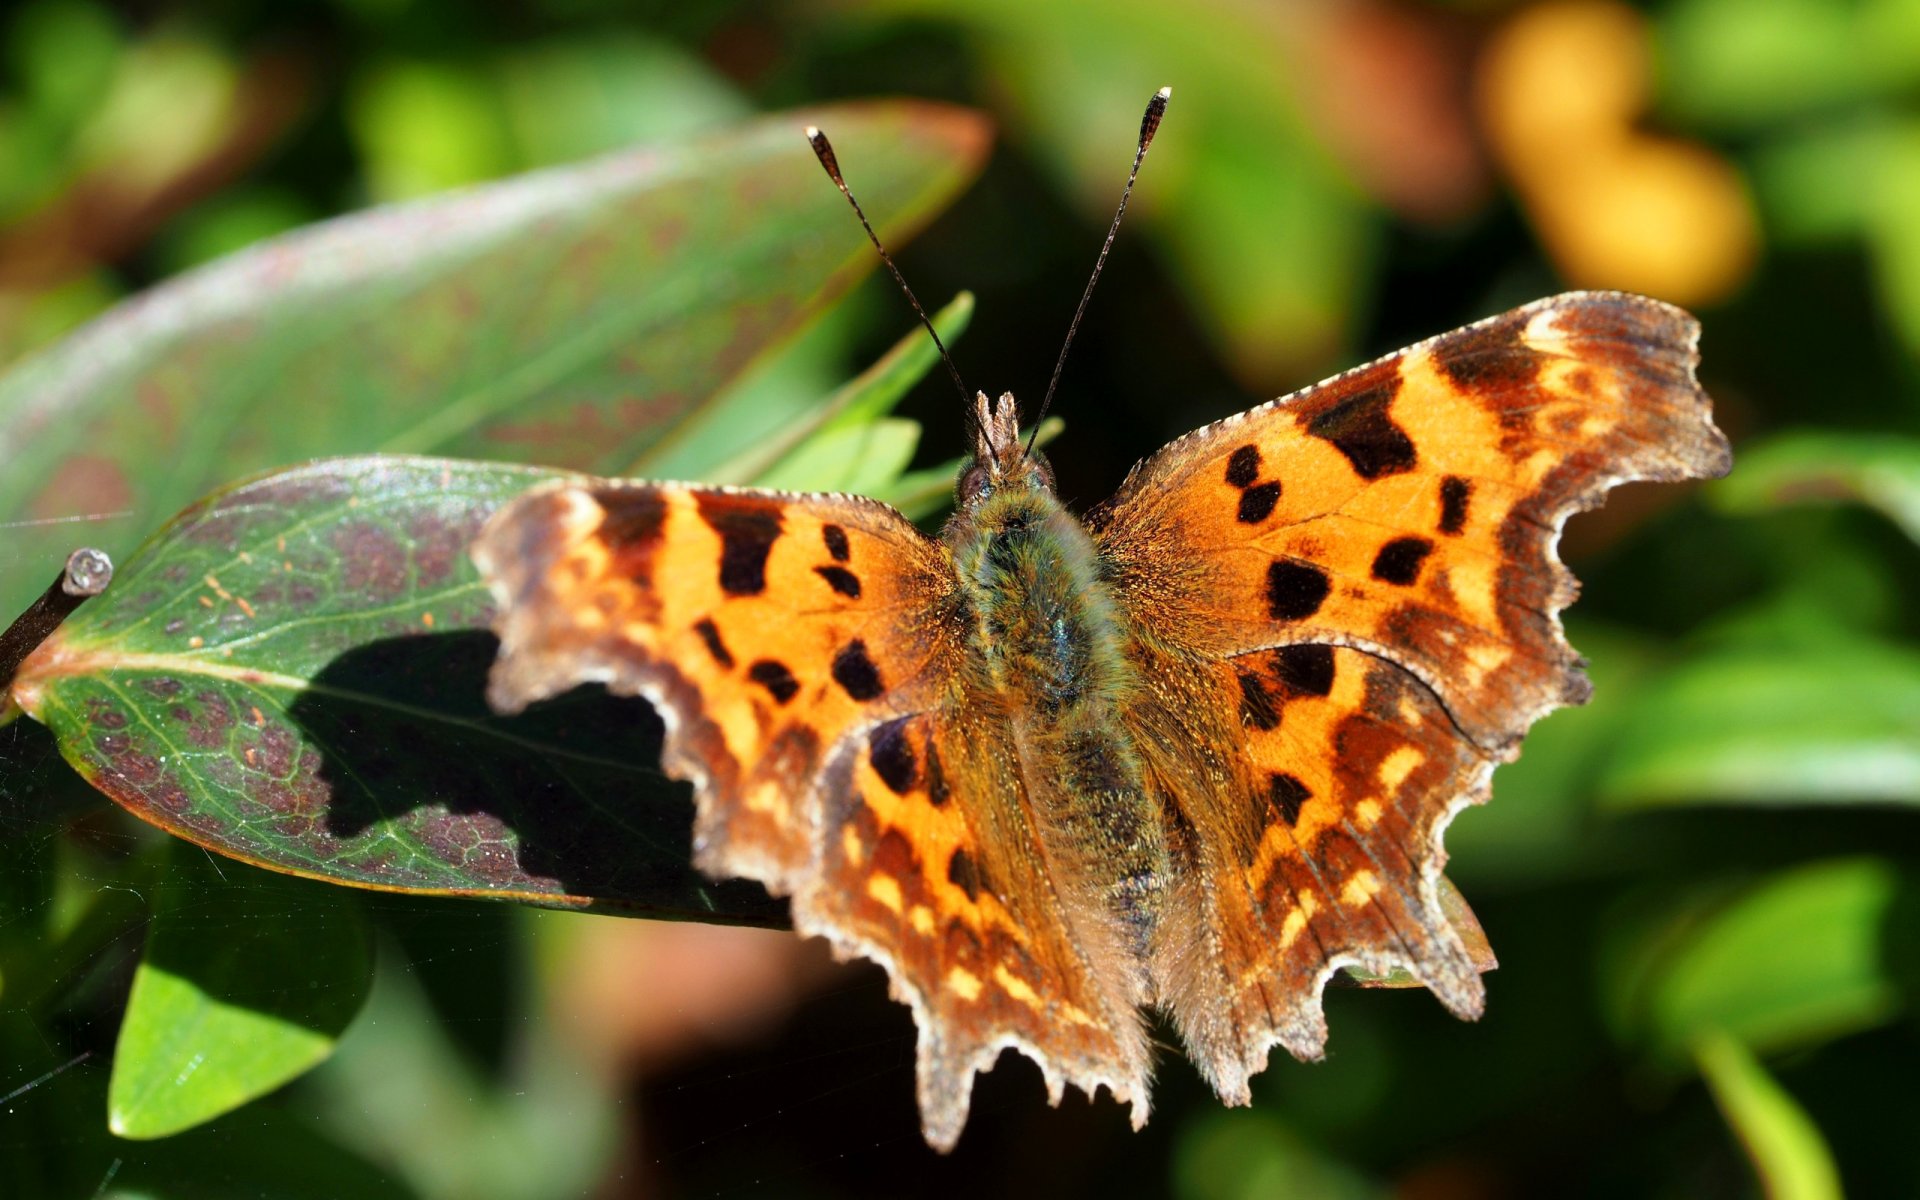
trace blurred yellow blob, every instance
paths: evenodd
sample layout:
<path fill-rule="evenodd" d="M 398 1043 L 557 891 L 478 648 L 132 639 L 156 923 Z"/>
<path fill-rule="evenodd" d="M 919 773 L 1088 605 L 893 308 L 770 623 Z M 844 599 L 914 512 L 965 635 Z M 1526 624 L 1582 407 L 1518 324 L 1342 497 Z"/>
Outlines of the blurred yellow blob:
<path fill-rule="evenodd" d="M 1607 0 L 1563 0 L 1526 9 L 1500 30 L 1487 46 L 1476 70 L 1476 104 L 1493 153 L 1510 178 L 1549 255 L 1570 283 L 1648 293 L 1685 305 L 1712 302 L 1740 287 L 1753 268 L 1758 246 L 1757 221 L 1743 180 L 1731 165 L 1704 146 L 1645 133 L 1634 125 L 1648 97 L 1648 31 L 1640 13 Z"/>

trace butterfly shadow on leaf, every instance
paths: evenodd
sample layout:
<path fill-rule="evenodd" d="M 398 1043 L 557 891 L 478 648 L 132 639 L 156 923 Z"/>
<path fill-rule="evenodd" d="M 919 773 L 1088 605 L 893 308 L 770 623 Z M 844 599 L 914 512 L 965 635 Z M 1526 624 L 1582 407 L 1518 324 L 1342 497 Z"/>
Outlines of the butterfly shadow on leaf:
<path fill-rule="evenodd" d="M 485 681 L 498 643 L 488 632 L 462 631 L 390 638 L 361 645 L 329 662 L 287 712 L 320 759 L 317 774 L 329 794 L 317 840 L 331 856 L 326 873 L 344 881 L 382 888 L 509 898 L 639 915 L 785 927 L 785 906 L 744 880 L 715 885 L 691 867 L 691 805 L 687 789 L 657 772 L 662 726 L 649 705 L 588 686 L 509 718 L 495 715 L 484 704 Z"/>

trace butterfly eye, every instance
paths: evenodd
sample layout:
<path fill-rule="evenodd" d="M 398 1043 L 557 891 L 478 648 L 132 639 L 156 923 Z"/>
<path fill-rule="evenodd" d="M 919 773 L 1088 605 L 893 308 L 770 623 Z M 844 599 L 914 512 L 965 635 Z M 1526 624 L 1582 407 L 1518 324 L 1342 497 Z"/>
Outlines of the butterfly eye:
<path fill-rule="evenodd" d="M 968 466 L 962 473 L 956 486 L 957 501 L 960 507 L 965 508 L 986 497 L 991 491 L 991 479 L 988 469 L 981 464 L 975 463 Z"/>
<path fill-rule="evenodd" d="M 1035 472 L 1044 487 L 1049 491 L 1057 491 L 1055 475 L 1048 459 L 1043 455 L 1037 452 L 1031 452 L 1029 457 L 1034 465 Z"/>

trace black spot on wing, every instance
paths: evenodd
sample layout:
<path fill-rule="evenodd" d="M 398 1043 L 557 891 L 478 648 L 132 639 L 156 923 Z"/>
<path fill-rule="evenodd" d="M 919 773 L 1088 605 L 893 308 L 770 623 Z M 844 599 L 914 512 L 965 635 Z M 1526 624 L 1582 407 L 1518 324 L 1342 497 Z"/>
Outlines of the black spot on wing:
<path fill-rule="evenodd" d="M 822 526 L 823 542 L 830 555 L 836 562 L 845 563 L 850 559 L 850 548 L 847 536 L 843 528 L 836 524 L 829 523 Z"/>
<path fill-rule="evenodd" d="M 1239 501 L 1237 515 L 1239 522 L 1253 524 L 1261 522 L 1271 515 L 1281 494 L 1281 484 L 1276 480 L 1251 486 L 1242 491 Z"/>
<path fill-rule="evenodd" d="M 595 536 L 606 545 L 612 560 L 612 570 L 615 575 L 647 585 L 651 583 L 653 554 L 662 540 L 664 522 L 668 508 L 666 498 L 654 490 L 596 492 L 594 499 L 602 507 L 603 515 Z"/>
<path fill-rule="evenodd" d="M 1289 773 L 1272 773 L 1269 779 L 1269 799 L 1274 809 L 1282 816 L 1289 827 L 1296 825 L 1302 807 L 1311 797 L 1311 792 L 1298 777 Z"/>
<path fill-rule="evenodd" d="M 939 756 L 933 744 L 930 741 L 926 748 L 926 762 L 925 783 L 929 802 L 935 807 L 944 806 L 950 798 Z"/>
<path fill-rule="evenodd" d="M 1377 580 L 1398 586 L 1408 586 L 1416 581 L 1424 561 L 1433 549 L 1433 543 L 1423 538 L 1410 536 L 1393 539 L 1382 546 L 1376 555 L 1371 568 L 1371 575 Z"/>
<path fill-rule="evenodd" d="M 947 873 L 948 881 L 965 891 L 971 901 L 977 902 L 982 886 L 979 870 L 971 855 L 963 847 L 954 849 L 949 859 Z"/>
<path fill-rule="evenodd" d="M 1331 693 L 1335 676 L 1335 663 L 1333 647 L 1325 645 L 1303 644 L 1278 648 L 1271 658 L 1271 669 L 1275 678 L 1291 692 L 1302 695 L 1325 696 Z"/>
<path fill-rule="evenodd" d="M 734 659 L 711 618 L 702 618 L 694 627 L 712 658 L 724 669 L 730 669 L 736 664 Z"/>
<path fill-rule="evenodd" d="M 906 795 L 912 791 L 918 778 L 918 760 L 905 728 L 911 717 L 902 717 L 874 727 L 869 738 L 869 756 L 872 767 L 889 789 L 897 795 Z"/>
<path fill-rule="evenodd" d="M 1467 480 L 1457 476 L 1447 476 L 1442 480 L 1440 491 L 1441 505 L 1440 532 L 1449 535 L 1458 535 L 1464 530 L 1473 485 Z"/>
<path fill-rule="evenodd" d="M 701 517 L 723 539 L 718 581 L 722 589 L 730 595 L 759 595 L 766 589 L 765 568 L 771 548 L 782 532 L 779 508 L 762 499 L 717 493 L 697 493 L 696 497 Z"/>
<path fill-rule="evenodd" d="M 1309 564 L 1283 560 L 1271 563 L 1267 574 L 1265 596 L 1270 616 L 1275 620 L 1301 620 L 1316 613 L 1330 592 L 1330 580 L 1324 571 Z"/>
<path fill-rule="evenodd" d="M 1369 480 L 1412 470 L 1418 463 L 1415 448 L 1408 436 L 1392 421 L 1388 409 L 1399 388 L 1397 373 L 1392 380 L 1343 398 L 1307 421 L 1307 433 L 1329 442 L 1345 456 L 1357 474 Z"/>
<path fill-rule="evenodd" d="M 1261 462 L 1261 456 L 1256 446 L 1249 444 L 1238 448 L 1230 455 L 1225 477 L 1227 483 L 1235 488 L 1246 489 L 1258 479 Z"/>
<path fill-rule="evenodd" d="M 1436 366 L 1457 389 L 1474 392 L 1499 392 L 1531 386 L 1536 380 L 1545 356 L 1525 343 L 1523 336 L 1527 315 L 1510 314 L 1483 327 L 1445 337 L 1432 349 Z"/>
<path fill-rule="evenodd" d="M 594 496 L 604 512 L 596 534 L 616 555 L 627 548 L 653 544 L 660 539 L 668 504 L 663 496 L 653 491 L 634 490 L 603 493 Z"/>
<path fill-rule="evenodd" d="M 1280 714 L 1271 695 L 1259 677 L 1249 672 L 1242 671 L 1237 673 L 1242 695 L 1240 712 L 1244 724 L 1263 731 L 1273 730 L 1280 724 Z"/>
<path fill-rule="evenodd" d="M 861 595 L 861 585 L 858 577 L 844 567 L 833 565 L 814 568 L 816 573 L 823 578 L 836 593 L 852 599 L 858 599 Z"/>
<path fill-rule="evenodd" d="M 785 664 L 775 660 L 761 659 L 754 662 L 749 668 L 749 678 L 766 689 L 780 705 L 785 705 L 799 692 L 799 684 Z"/>
<path fill-rule="evenodd" d="M 836 654 L 831 667 L 832 677 L 852 699 L 863 702 L 875 699 L 883 693 L 884 685 L 862 639 L 854 639 Z"/>

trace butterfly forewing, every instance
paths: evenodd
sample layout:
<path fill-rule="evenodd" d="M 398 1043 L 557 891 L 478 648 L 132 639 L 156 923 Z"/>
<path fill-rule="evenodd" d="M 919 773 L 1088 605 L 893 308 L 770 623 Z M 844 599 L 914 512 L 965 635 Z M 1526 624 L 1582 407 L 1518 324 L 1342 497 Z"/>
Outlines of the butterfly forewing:
<path fill-rule="evenodd" d="M 1141 619 L 1177 628 L 1182 641 L 1222 656 L 1301 641 L 1350 645 L 1389 657 L 1433 689 L 1474 743 L 1499 752 L 1549 708 L 1584 697 L 1586 685 L 1552 615 L 1573 599 L 1575 584 L 1553 552 L 1565 516 L 1598 503 L 1608 488 L 1631 479 L 1676 479 L 1723 474 L 1731 460 L 1693 375 L 1697 324 L 1681 310 L 1643 298 L 1607 293 L 1576 293 L 1540 302 L 1436 339 L 1187 436 L 1140 465 L 1094 520 L 1117 571 L 1142 603 Z"/>
<path fill-rule="evenodd" d="M 652 700 L 668 725 L 664 764 L 671 774 L 701 783 L 695 850 L 700 866 L 715 874 L 751 876 L 786 894 L 811 876 L 817 838 L 811 787 L 835 743 L 859 726 L 929 708 L 945 691 L 953 663 L 952 575 L 938 546 L 885 505 L 855 497 L 793 495 L 677 485 L 593 481 L 542 488 L 501 510 L 476 541 L 474 555 L 502 601 L 501 653 L 492 676 L 491 700 L 506 711 L 588 681 Z"/>

